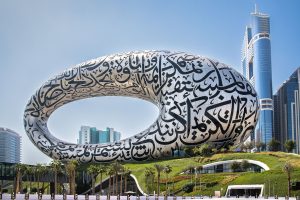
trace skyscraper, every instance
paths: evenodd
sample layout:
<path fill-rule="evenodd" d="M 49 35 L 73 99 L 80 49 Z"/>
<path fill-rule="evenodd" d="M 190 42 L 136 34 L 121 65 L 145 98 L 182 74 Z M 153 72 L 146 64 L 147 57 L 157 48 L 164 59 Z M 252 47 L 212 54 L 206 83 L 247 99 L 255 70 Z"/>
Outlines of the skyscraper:
<path fill-rule="evenodd" d="M 91 127 L 90 130 L 90 142 L 88 143 L 92 144 L 96 144 L 99 143 L 99 129 L 98 131 L 95 127 Z"/>
<path fill-rule="evenodd" d="M 289 78 L 289 79 L 284 82 L 276 92 L 274 96 L 274 131 L 276 139 L 280 141 L 281 145 L 281 150 L 284 150 L 284 144 L 286 140 L 293 140 L 296 144 L 296 149 L 293 151 L 296 153 L 300 153 L 300 97 L 299 93 L 300 85 L 300 66 Z"/>
<path fill-rule="evenodd" d="M 106 143 L 118 141 L 120 140 L 120 135 L 122 135 L 118 132 L 114 131 L 114 129 L 112 128 L 108 128 L 107 126 L 106 130 L 102 131 L 99 132 L 99 143 Z"/>
<path fill-rule="evenodd" d="M 81 126 L 81 128 L 79 132 L 79 137 L 78 144 L 91 144 L 104 143 L 108 143 L 118 141 L 120 140 L 121 134 L 118 132 L 114 131 L 114 129 L 112 128 L 106 128 L 106 130 L 102 131 L 103 130 L 98 130 L 94 127 L 85 126 Z"/>
<path fill-rule="evenodd" d="M 250 137 L 257 142 L 262 142 L 267 145 L 273 137 L 273 111 L 272 88 L 272 80 L 271 57 L 270 29 L 270 24 L 269 15 L 258 12 L 255 6 L 255 12 L 251 14 L 251 25 L 246 27 L 243 43 L 242 50 L 242 68 L 243 74 L 251 83 L 255 88 L 258 94 L 260 103 L 260 114 L 258 123 L 254 134 Z"/>
<path fill-rule="evenodd" d="M 9 129 L 0 127 L 0 162 L 11 163 L 20 163 L 20 155 L 21 147 L 20 149 L 21 141 L 21 137 L 15 132 Z"/>
<path fill-rule="evenodd" d="M 81 144 L 89 144 L 90 142 L 90 138 L 91 134 L 90 133 L 90 128 L 92 127 L 86 126 L 81 126 L 81 128 L 79 132 L 79 139 L 78 143 Z"/>

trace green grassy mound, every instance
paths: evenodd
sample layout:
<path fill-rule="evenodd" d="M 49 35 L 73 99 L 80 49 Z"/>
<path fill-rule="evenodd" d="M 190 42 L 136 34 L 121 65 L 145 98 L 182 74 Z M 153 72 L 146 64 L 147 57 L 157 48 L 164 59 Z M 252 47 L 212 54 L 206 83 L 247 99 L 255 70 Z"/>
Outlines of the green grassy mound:
<path fill-rule="evenodd" d="M 146 167 L 150 167 L 154 168 L 154 164 L 167 165 L 172 166 L 172 171 L 168 175 L 168 180 L 165 173 L 161 172 L 161 177 L 160 186 L 161 193 L 166 194 L 166 182 L 168 182 L 169 193 L 176 192 L 176 195 L 190 196 L 193 195 L 214 195 L 214 191 L 220 191 L 224 196 L 228 185 L 243 184 L 265 184 L 265 195 L 274 195 L 285 196 L 287 193 L 287 175 L 281 170 L 286 161 L 290 161 L 294 168 L 292 175 L 292 181 L 300 181 L 300 155 L 289 154 L 281 152 L 264 152 L 260 153 L 228 153 L 216 154 L 210 157 L 204 158 L 202 157 L 184 158 L 168 160 L 152 162 L 138 163 L 129 163 L 124 165 L 131 170 L 132 174 L 136 176 L 141 187 L 145 192 L 149 191 L 149 187 L 146 187 L 145 172 Z M 270 167 L 270 171 L 266 171 L 261 173 L 251 172 L 220 173 L 212 174 L 204 174 L 198 175 L 195 189 L 195 179 L 194 175 L 181 174 L 181 172 L 189 166 L 198 166 L 218 161 L 231 160 L 234 159 L 248 159 L 261 161 Z M 292 190 L 291 195 L 300 195 L 300 190 Z M 153 183 L 153 187 L 156 191 L 156 176 L 154 185 Z M 151 188 L 150 191 L 152 193 Z"/>

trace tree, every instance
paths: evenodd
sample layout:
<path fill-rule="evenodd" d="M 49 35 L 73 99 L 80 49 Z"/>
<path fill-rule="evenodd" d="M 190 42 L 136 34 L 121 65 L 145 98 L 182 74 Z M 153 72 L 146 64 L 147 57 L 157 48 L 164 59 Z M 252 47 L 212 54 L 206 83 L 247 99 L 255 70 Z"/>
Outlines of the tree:
<path fill-rule="evenodd" d="M 124 179 L 125 184 L 124 187 L 125 192 L 127 192 L 127 182 L 128 178 L 130 175 L 131 174 L 131 170 L 128 168 L 124 168 L 124 177 L 125 181 Z"/>
<path fill-rule="evenodd" d="M 200 145 L 198 148 L 198 153 L 200 156 L 207 157 L 211 155 L 212 155 L 213 151 L 212 152 L 213 148 L 212 145 L 208 143 L 207 143 Z"/>
<path fill-rule="evenodd" d="M 251 151 L 254 147 L 254 146 L 253 142 L 249 141 L 244 144 L 245 146 L 245 148 L 247 152 L 251 152 Z"/>
<path fill-rule="evenodd" d="M 120 173 L 123 167 L 118 161 L 116 161 L 111 164 L 113 165 L 111 165 L 114 172 L 114 176 L 115 182 L 114 180 L 115 184 L 115 191 L 114 190 L 113 193 L 115 192 L 116 195 L 118 194 L 118 177 L 119 171 Z"/>
<path fill-rule="evenodd" d="M 191 165 L 187 167 L 187 169 L 189 172 L 191 178 L 191 182 L 192 184 L 192 179 L 193 175 L 192 177 L 195 167 Z"/>
<path fill-rule="evenodd" d="M 168 165 L 166 165 L 163 170 L 163 171 L 166 175 L 166 194 L 168 191 L 168 174 L 172 172 L 172 167 Z"/>
<path fill-rule="evenodd" d="M 229 148 L 223 147 L 222 147 L 219 152 L 223 153 L 227 153 L 229 150 Z"/>
<path fill-rule="evenodd" d="M 243 160 L 240 165 L 242 170 L 245 171 L 246 171 L 250 168 L 251 164 L 246 160 Z"/>
<path fill-rule="evenodd" d="M 100 194 L 102 194 L 102 186 L 103 174 L 106 173 L 107 169 L 107 166 L 103 165 L 99 165 L 98 167 L 99 169 L 98 173 L 100 174 Z"/>
<path fill-rule="evenodd" d="M 22 178 L 25 173 L 26 169 L 26 165 L 18 163 L 17 165 L 16 163 L 15 169 L 16 175 L 16 179 L 15 192 L 16 194 L 20 192 L 22 183 Z"/>
<path fill-rule="evenodd" d="M 158 197 L 160 194 L 160 173 L 163 171 L 164 167 L 163 165 L 155 164 L 154 166 L 157 172 L 157 191 Z"/>
<path fill-rule="evenodd" d="M 39 187 L 40 181 L 41 176 L 45 173 L 45 168 L 42 164 L 38 163 L 35 167 L 35 172 L 37 183 L 37 191 L 38 193 L 42 191 L 40 191 L 40 185 Z"/>
<path fill-rule="evenodd" d="M 121 166 L 122 166 L 120 170 L 119 169 L 120 178 L 121 176 L 120 181 L 120 189 L 119 194 L 122 195 L 123 193 L 123 177 L 125 172 L 125 168 L 122 164 Z"/>
<path fill-rule="evenodd" d="M 45 165 L 47 164 L 42 164 L 40 171 L 40 175 L 43 176 L 45 176 L 45 174 L 48 174 L 48 166 Z M 45 185 L 45 181 L 43 181 L 42 184 L 42 188 L 41 192 L 44 193 Z"/>
<path fill-rule="evenodd" d="M 190 148 L 190 150 L 189 155 L 196 156 L 200 155 L 199 154 L 199 146 L 194 146 L 196 147 Z M 188 152 L 188 149 L 187 150 Z"/>
<path fill-rule="evenodd" d="M 78 165 L 79 164 L 77 160 L 72 160 L 68 162 L 64 165 L 65 167 L 66 172 L 68 176 L 70 188 L 70 193 L 71 195 L 75 195 L 76 191 L 75 186 L 76 188 L 76 169 Z"/>
<path fill-rule="evenodd" d="M 27 165 L 26 168 L 25 172 L 27 176 L 27 181 L 29 181 L 29 192 L 28 192 L 30 195 L 32 188 L 32 178 L 34 175 L 34 167 L 29 165 Z"/>
<path fill-rule="evenodd" d="M 185 146 L 183 150 L 185 154 L 185 155 L 190 156 L 190 157 L 196 155 L 194 153 L 194 149 L 198 147 L 192 147 L 186 146 L 186 148 Z"/>
<path fill-rule="evenodd" d="M 244 143 L 240 144 L 239 147 L 241 152 L 245 152 L 246 151 L 246 147 Z"/>
<path fill-rule="evenodd" d="M 292 140 L 287 140 L 284 145 L 288 153 L 289 151 L 289 153 L 292 152 L 296 147 L 296 143 Z"/>
<path fill-rule="evenodd" d="M 239 162 L 235 161 L 231 164 L 231 170 L 234 172 L 239 172 L 241 169 L 241 164 Z"/>
<path fill-rule="evenodd" d="M 287 175 L 288 187 L 288 197 L 290 196 L 291 186 L 291 173 L 293 172 L 294 168 L 291 164 L 291 163 L 287 161 L 284 165 L 282 169 L 284 173 L 288 174 Z"/>
<path fill-rule="evenodd" d="M 257 152 L 259 152 L 265 149 L 266 146 L 265 143 L 260 142 L 256 142 L 255 145 L 255 146 L 257 150 Z"/>
<path fill-rule="evenodd" d="M 107 173 L 108 176 L 109 174 L 109 189 L 108 193 L 110 196 L 111 192 L 111 179 L 114 174 L 114 171 L 111 165 L 109 165 L 108 169 L 106 173 Z"/>
<path fill-rule="evenodd" d="M 99 169 L 97 165 L 89 165 L 89 167 L 87 169 L 88 174 L 90 174 L 92 179 L 92 193 L 94 196 L 95 192 L 95 180 L 99 172 Z M 102 185 L 102 182 L 101 183 Z"/>
<path fill-rule="evenodd" d="M 153 193 L 154 187 L 153 188 L 155 173 L 154 169 L 155 171 L 155 169 L 150 167 L 146 167 L 144 172 L 146 185 L 147 191 L 149 195 L 152 191 Z"/>
<path fill-rule="evenodd" d="M 269 151 L 278 151 L 280 146 L 280 142 L 277 140 L 273 138 L 273 139 L 270 140 L 268 144 L 268 147 Z"/>
<path fill-rule="evenodd" d="M 199 171 L 199 187 L 201 192 L 201 171 L 203 170 L 203 166 L 201 164 L 199 167 L 198 165 L 195 169 L 196 173 L 195 171 L 196 175 L 195 180 L 196 178 L 195 183 L 195 191 L 196 189 L 197 175 Z"/>
<path fill-rule="evenodd" d="M 62 164 L 60 160 L 59 160 L 53 159 L 55 160 L 52 160 L 50 164 L 52 172 L 54 173 L 54 194 L 57 194 L 57 177 L 59 172 L 61 172 L 62 168 Z"/>

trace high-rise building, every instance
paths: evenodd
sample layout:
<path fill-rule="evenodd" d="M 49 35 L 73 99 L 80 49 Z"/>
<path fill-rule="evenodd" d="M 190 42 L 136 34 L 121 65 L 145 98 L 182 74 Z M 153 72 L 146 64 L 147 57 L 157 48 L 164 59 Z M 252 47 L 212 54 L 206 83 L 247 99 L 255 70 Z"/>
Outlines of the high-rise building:
<path fill-rule="evenodd" d="M 108 130 L 107 132 L 107 128 L 105 131 L 99 131 L 99 143 L 109 143 L 110 141 L 110 134 Z"/>
<path fill-rule="evenodd" d="M 86 126 L 81 126 L 81 128 L 79 132 L 79 144 L 89 144 L 90 142 L 90 128 L 92 127 Z"/>
<path fill-rule="evenodd" d="M 112 142 L 119 141 L 121 137 L 121 134 L 118 132 L 114 131 L 114 129 L 112 128 L 106 128 L 106 130 L 97 130 L 97 128 L 96 127 L 82 126 L 81 125 L 81 129 L 79 132 L 79 138 L 78 143 L 81 144 L 95 144 L 108 143 Z"/>
<path fill-rule="evenodd" d="M 255 88 L 259 97 L 260 109 L 260 114 L 258 123 L 254 133 L 252 134 L 251 139 L 257 142 L 262 142 L 267 145 L 273 137 L 273 116 L 272 83 L 271 55 L 270 30 L 270 24 L 269 15 L 258 12 L 255 7 L 255 12 L 251 14 L 251 25 L 246 27 L 243 43 L 242 52 L 242 68 L 243 74 L 251 83 Z"/>
<path fill-rule="evenodd" d="M 107 126 L 106 130 L 102 131 L 99 132 L 99 143 L 106 143 L 118 141 L 120 140 L 121 134 L 118 132 L 114 131 L 114 129 L 112 128 L 108 128 Z"/>
<path fill-rule="evenodd" d="M 285 150 L 284 145 L 285 141 L 289 140 L 293 140 L 296 144 L 296 149 L 293 151 L 296 153 L 300 153 L 300 97 L 299 93 L 300 85 L 300 66 L 289 78 L 289 79 L 284 82 L 276 92 L 274 96 L 274 131 L 276 139 L 280 141 L 281 146 L 281 150 Z"/>
<path fill-rule="evenodd" d="M 9 129 L 0 127 L 0 162 L 11 163 L 20 163 L 20 155 L 21 147 L 20 149 L 21 143 L 21 137 L 15 132 Z"/>
<path fill-rule="evenodd" d="M 98 131 L 95 127 L 91 127 L 90 130 L 90 142 L 88 143 L 92 144 L 96 144 L 99 143 L 99 129 Z"/>

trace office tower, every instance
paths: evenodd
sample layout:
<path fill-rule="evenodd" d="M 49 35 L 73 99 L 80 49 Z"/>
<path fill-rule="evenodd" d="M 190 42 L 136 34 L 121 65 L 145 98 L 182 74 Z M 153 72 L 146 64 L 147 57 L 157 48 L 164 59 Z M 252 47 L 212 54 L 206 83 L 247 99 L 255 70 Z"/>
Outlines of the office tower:
<path fill-rule="evenodd" d="M 243 74 L 251 83 L 255 88 L 258 94 L 260 103 L 260 113 L 259 120 L 256 127 L 255 131 L 250 138 L 256 142 L 262 142 L 267 145 L 273 137 L 273 111 L 272 88 L 272 80 L 271 57 L 270 29 L 269 15 L 258 12 L 255 7 L 255 12 L 251 14 L 251 25 L 246 27 L 243 43 L 242 52 L 242 68 Z"/>
<path fill-rule="evenodd" d="M 109 143 L 110 141 L 110 135 L 109 131 L 105 130 L 106 131 L 99 131 L 99 143 Z"/>
<path fill-rule="evenodd" d="M 114 129 L 112 128 L 106 128 L 106 130 L 97 130 L 97 128 L 96 127 L 82 126 L 79 132 L 79 138 L 78 143 L 81 144 L 95 144 L 108 143 L 118 141 L 120 140 L 121 134 L 118 132 L 114 131 Z"/>
<path fill-rule="evenodd" d="M 21 137 L 15 132 L 9 129 L 0 127 L 0 162 L 11 163 L 20 163 L 20 155 L 21 147 L 20 149 L 21 143 Z"/>
<path fill-rule="evenodd" d="M 299 93 L 300 83 L 300 66 L 289 78 L 289 79 L 284 82 L 276 92 L 274 96 L 274 131 L 276 139 L 280 141 L 281 145 L 281 150 L 285 150 L 284 145 L 285 141 L 289 140 L 293 140 L 296 144 L 296 149 L 293 151 L 296 153 L 300 153 L 300 97 Z"/>
<path fill-rule="evenodd" d="M 120 141 L 121 137 L 121 133 L 119 132 L 114 131 L 114 139 L 112 140 L 116 141 Z"/>
<path fill-rule="evenodd" d="M 114 129 L 113 128 L 109 128 L 107 127 L 105 131 L 100 131 L 99 134 L 99 143 L 106 143 L 118 141 L 120 140 L 120 135 L 122 135 L 118 132 L 114 131 Z"/>
<path fill-rule="evenodd" d="M 91 127 L 90 130 L 90 142 L 88 143 L 92 144 L 96 144 L 99 143 L 99 129 L 98 131 L 95 127 Z"/>
<path fill-rule="evenodd" d="M 79 132 L 79 144 L 89 144 L 90 142 L 90 128 L 92 127 L 86 126 L 81 126 L 81 128 Z"/>

